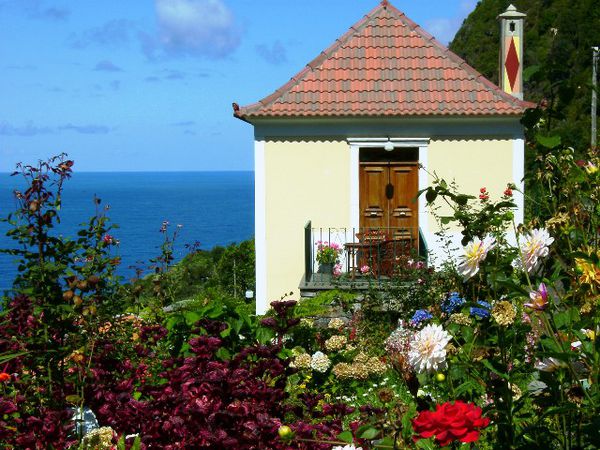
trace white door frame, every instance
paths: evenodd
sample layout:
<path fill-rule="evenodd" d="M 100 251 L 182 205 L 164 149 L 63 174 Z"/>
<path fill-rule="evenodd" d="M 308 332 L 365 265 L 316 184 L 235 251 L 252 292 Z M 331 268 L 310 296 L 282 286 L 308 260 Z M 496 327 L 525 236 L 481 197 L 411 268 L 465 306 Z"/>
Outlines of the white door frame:
<path fill-rule="evenodd" d="M 350 149 L 350 196 L 349 200 L 350 204 L 350 223 L 352 228 L 358 230 L 360 226 L 360 211 L 359 204 L 360 200 L 359 181 L 359 171 L 360 165 L 359 154 L 360 148 L 381 148 L 389 142 L 394 146 L 394 149 L 409 148 L 418 148 L 418 160 L 419 164 L 418 183 L 418 187 L 419 191 L 428 188 L 427 157 L 430 138 L 400 138 L 375 137 L 371 138 L 347 138 Z M 428 221 L 427 206 L 425 201 L 419 201 L 418 221 L 419 227 L 425 235 L 429 230 Z"/>

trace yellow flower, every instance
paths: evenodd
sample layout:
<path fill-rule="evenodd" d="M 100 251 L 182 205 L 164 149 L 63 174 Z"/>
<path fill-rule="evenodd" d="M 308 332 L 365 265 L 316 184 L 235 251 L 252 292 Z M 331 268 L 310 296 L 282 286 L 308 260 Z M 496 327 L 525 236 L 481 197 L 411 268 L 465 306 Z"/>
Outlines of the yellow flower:
<path fill-rule="evenodd" d="M 451 323 L 455 323 L 461 325 L 470 325 L 472 321 L 471 320 L 466 314 L 462 313 L 452 313 L 449 319 Z"/>
<path fill-rule="evenodd" d="M 590 262 L 580 258 L 575 259 L 577 271 L 580 275 L 579 274 L 579 279 L 581 283 L 585 283 L 591 285 L 600 285 L 600 268 L 596 266 Z"/>
<path fill-rule="evenodd" d="M 491 314 L 495 321 L 501 326 L 507 326 L 512 324 L 516 316 L 516 311 L 514 307 L 510 302 L 506 301 L 500 301 L 495 303 L 491 310 Z"/>

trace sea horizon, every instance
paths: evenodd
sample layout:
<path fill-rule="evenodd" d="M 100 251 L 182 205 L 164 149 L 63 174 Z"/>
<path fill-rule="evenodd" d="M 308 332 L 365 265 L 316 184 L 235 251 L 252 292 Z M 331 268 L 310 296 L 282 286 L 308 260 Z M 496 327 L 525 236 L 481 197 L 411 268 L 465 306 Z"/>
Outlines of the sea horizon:
<path fill-rule="evenodd" d="M 77 171 L 64 184 L 61 214 L 61 224 L 56 227 L 55 234 L 75 238 L 77 230 L 97 211 L 93 201 L 95 196 L 101 199 L 100 206 L 114 224 L 119 225 L 110 233 L 121 242 L 114 252 L 123 260 L 116 272 L 127 280 L 135 274 L 134 266 L 148 265 L 149 259 L 157 257 L 165 235 L 159 231 L 164 220 L 170 222 L 169 235 L 177 229 L 178 235 L 175 245 L 175 262 L 187 254 L 186 246 L 194 246 L 198 241 L 200 250 L 209 250 L 217 246 L 225 246 L 252 238 L 254 233 L 254 171 L 97 171 L 91 172 Z M 0 218 L 5 218 L 15 207 L 12 191 L 23 187 L 23 181 L 16 177 L 3 176 L 0 172 Z M 0 291 L 9 288 L 16 273 L 16 265 L 14 257 L 0 253 Z M 4 235 L 8 229 L 7 223 L 0 223 L 0 248 L 11 248 L 13 241 Z"/>

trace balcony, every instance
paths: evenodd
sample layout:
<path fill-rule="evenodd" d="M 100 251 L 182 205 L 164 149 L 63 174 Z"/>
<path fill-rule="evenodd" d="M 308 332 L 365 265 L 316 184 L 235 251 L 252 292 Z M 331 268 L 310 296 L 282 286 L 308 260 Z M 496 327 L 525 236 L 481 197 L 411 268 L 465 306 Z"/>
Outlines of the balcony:
<path fill-rule="evenodd" d="M 303 296 L 313 295 L 318 291 L 336 288 L 362 290 L 384 285 L 411 260 L 421 259 L 426 260 L 427 248 L 420 229 L 397 228 L 313 228 L 309 221 L 304 228 L 304 239 L 305 273 L 299 287 Z M 330 269 L 319 264 L 316 259 L 317 247 L 320 242 L 338 245 L 341 250 L 336 270 L 332 273 Z"/>

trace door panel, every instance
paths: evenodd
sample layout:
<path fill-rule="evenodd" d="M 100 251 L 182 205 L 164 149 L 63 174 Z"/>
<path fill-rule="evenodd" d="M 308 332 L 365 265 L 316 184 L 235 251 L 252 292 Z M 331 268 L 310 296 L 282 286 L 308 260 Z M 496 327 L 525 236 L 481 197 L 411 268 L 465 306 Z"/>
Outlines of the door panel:
<path fill-rule="evenodd" d="M 418 165 L 414 163 L 399 162 L 381 163 L 375 163 L 361 162 L 360 167 L 360 228 L 391 228 L 393 232 L 391 238 L 398 240 L 412 240 L 414 246 L 418 246 L 418 203 L 416 199 L 418 191 Z"/>
<path fill-rule="evenodd" d="M 361 228 L 384 228 L 388 226 L 388 205 L 384 194 L 388 179 L 388 171 L 385 166 L 373 165 L 361 166 L 360 173 L 360 209 L 361 213 L 360 220 L 360 224 Z"/>

